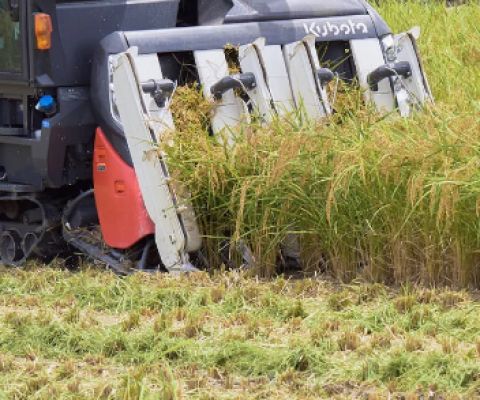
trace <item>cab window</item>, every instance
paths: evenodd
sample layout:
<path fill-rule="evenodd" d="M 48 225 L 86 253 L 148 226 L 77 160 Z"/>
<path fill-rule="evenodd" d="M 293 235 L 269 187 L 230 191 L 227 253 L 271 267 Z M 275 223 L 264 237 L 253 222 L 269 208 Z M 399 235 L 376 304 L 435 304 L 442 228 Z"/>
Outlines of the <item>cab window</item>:
<path fill-rule="evenodd" d="M 22 70 L 22 56 L 20 23 L 15 21 L 12 17 L 12 14 L 9 5 L 9 0 L 0 0 L 0 72 L 20 73 Z"/>

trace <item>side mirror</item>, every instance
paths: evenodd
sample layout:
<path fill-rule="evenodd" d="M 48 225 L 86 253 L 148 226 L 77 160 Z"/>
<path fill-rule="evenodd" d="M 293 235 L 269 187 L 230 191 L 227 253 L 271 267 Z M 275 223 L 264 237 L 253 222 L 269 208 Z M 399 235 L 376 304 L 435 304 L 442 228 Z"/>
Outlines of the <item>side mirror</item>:
<path fill-rule="evenodd" d="M 10 15 L 13 22 L 19 22 L 20 18 L 19 7 L 19 0 L 8 0 L 7 4 Z"/>

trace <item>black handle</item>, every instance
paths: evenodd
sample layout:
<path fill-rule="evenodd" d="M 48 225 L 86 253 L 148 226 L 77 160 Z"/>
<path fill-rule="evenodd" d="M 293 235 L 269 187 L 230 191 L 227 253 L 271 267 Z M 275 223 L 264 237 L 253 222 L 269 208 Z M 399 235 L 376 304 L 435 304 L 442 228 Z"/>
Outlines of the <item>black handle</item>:
<path fill-rule="evenodd" d="M 373 91 L 378 91 L 378 86 L 379 82 L 386 78 L 396 76 L 401 76 L 405 78 L 409 77 L 412 73 L 412 69 L 410 63 L 407 61 L 401 61 L 390 65 L 386 64 L 379 67 L 373 71 L 368 75 L 367 80 L 368 84 Z"/>
<path fill-rule="evenodd" d="M 175 83 L 172 81 L 167 79 L 157 80 L 152 79 L 141 84 L 142 89 L 144 93 L 149 94 L 154 100 L 158 107 L 164 108 L 167 100 L 171 97 L 175 88 Z"/>
<path fill-rule="evenodd" d="M 330 69 L 326 68 L 321 68 L 317 70 L 317 75 L 320 82 L 322 86 L 324 86 L 333 80 L 335 76 L 333 72 Z"/>
<path fill-rule="evenodd" d="M 223 94 L 230 90 L 235 89 L 243 89 L 250 90 L 256 87 L 256 79 L 254 73 L 244 73 L 235 75 L 226 76 L 212 86 L 210 90 L 212 94 L 216 100 L 220 100 L 222 98 Z"/>

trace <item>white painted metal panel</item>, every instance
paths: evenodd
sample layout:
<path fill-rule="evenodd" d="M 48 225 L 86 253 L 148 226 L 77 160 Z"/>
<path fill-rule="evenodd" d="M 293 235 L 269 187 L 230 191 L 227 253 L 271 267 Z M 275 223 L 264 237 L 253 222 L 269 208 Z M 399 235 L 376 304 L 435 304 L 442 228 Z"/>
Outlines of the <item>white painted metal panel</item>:
<path fill-rule="evenodd" d="M 331 114 L 331 109 L 326 88 L 322 86 L 317 73 L 321 67 L 317 51 L 315 46 L 316 42 L 316 38 L 312 35 L 304 37 L 303 42 L 306 48 L 310 62 L 312 66 L 313 73 L 317 88 L 317 91 L 320 97 L 325 113 L 326 115 Z"/>
<path fill-rule="evenodd" d="M 203 88 L 204 97 L 215 103 L 215 105 L 211 119 L 211 124 L 214 134 L 219 134 L 225 132 L 231 145 L 233 142 L 233 137 L 231 137 L 232 129 L 243 121 L 249 121 L 248 109 L 243 101 L 235 95 L 234 90 L 224 93 L 221 100 L 215 100 L 211 94 L 211 87 L 224 77 L 230 75 L 223 48 L 216 50 L 209 50 L 195 51 L 194 55 L 200 81 Z"/>
<path fill-rule="evenodd" d="M 380 43 L 378 39 L 371 39 L 351 40 L 350 45 L 356 68 L 360 87 L 364 90 L 365 100 L 374 103 L 379 111 L 384 112 L 390 112 L 394 110 L 396 106 L 395 100 L 391 86 L 391 79 L 385 79 L 378 83 L 379 90 L 375 92 L 370 90 L 367 80 L 369 74 L 377 68 L 385 64 L 383 54 Z"/>
<path fill-rule="evenodd" d="M 170 187 L 170 191 L 181 211 L 179 217 L 183 227 L 185 236 L 185 251 L 190 252 L 194 252 L 200 250 L 202 242 L 195 214 L 190 202 L 186 199 L 179 196 L 175 192 L 175 188 Z M 171 133 L 175 128 L 173 117 L 170 108 L 171 98 L 166 101 L 165 107 L 159 108 L 150 94 L 141 92 L 142 98 L 146 108 L 150 127 L 155 134 L 157 141 L 161 141 L 163 133 Z M 148 55 L 137 55 L 132 59 L 135 74 L 137 78 L 137 82 L 145 82 L 152 79 L 159 80 L 163 79 L 163 75 L 156 54 Z M 166 162 L 166 156 L 163 154 L 165 172 L 166 171 L 168 175 L 168 166 Z"/>
<path fill-rule="evenodd" d="M 142 100 L 145 105 L 149 115 L 148 119 L 153 130 L 157 136 L 156 139 L 161 141 L 161 134 L 174 130 L 174 124 L 173 117 L 169 109 L 170 99 L 168 99 L 165 108 L 159 108 L 152 97 L 148 94 L 141 92 Z M 158 56 L 155 54 L 148 54 L 144 55 L 136 55 L 134 59 L 135 62 L 133 66 L 135 69 L 135 73 L 139 82 L 145 82 L 152 79 L 157 80 L 163 79 L 163 75 L 158 60 Z"/>
<path fill-rule="evenodd" d="M 200 250 L 202 242 L 196 217 L 190 202 L 186 199 L 178 196 L 173 187 L 170 187 L 171 194 L 179 207 L 181 211 L 179 217 L 184 230 L 185 238 L 185 252 L 194 252 Z M 156 141 L 161 141 L 164 133 L 172 132 L 175 128 L 173 117 L 170 108 L 171 98 L 166 101 L 165 107 L 159 108 L 150 94 L 143 93 L 143 90 L 141 93 L 143 101 L 146 107 L 149 124 L 156 137 Z M 146 55 L 137 55 L 132 58 L 134 70 L 138 82 L 145 82 L 152 79 L 159 80 L 163 79 L 163 75 L 156 54 L 148 54 Z M 164 154 L 163 158 L 165 162 L 164 167 L 168 175 L 168 167 L 166 161 L 166 157 Z"/>
<path fill-rule="evenodd" d="M 138 81 L 138 76 L 151 73 L 153 68 L 158 68 L 155 75 L 161 77 L 160 66 L 157 59 L 155 65 L 152 57 L 149 61 L 145 58 L 140 61 L 137 70 L 135 63 L 137 54 L 131 50 L 118 56 L 113 73 L 113 82 L 118 109 L 131 155 L 133 163 L 147 211 L 155 225 L 155 238 L 158 250 L 165 267 L 171 271 L 189 269 L 188 257 L 185 252 L 186 241 L 184 231 L 177 212 L 177 202 L 170 188 L 169 182 L 170 178 L 164 161 L 157 150 L 153 149 L 153 144 L 157 141 L 157 137 L 168 128 L 160 120 L 157 126 L 160 132 L 153 131 L 149 115 L 145 113 L 145 105 Z M 162 113 L 169 113 L 166 108 Z M 150 64 L 146 69 L 144 63 Z M 150 103 L 149 108 L 155 108 Z"/>
<path fill-rule="evenodd" d="M 288 74 L 281 46 L 277 45 L 259 47 L 260 53 L 260 60 L 263 64 L 266 80 L 275 109 L 279 115 L 289 114 L 295 110 L 295 104 Z"/>
<path fill-rule="evenodd" d="M 265 122 L 271 121 L 274 111 L 272 107 L 272 99 L 265 77 L 265 72 L 263 66 L 262 67 L 261 55 L 265 46 L 265 38 L 260 38 L 251 44 L 240 46 L 239 51 L 239 61 L 242 72 L 245 73 L 250 72 L 254 74 L 256 79 L 256 87 L 253 89 L 248 91 L 248 94 L 253 104 L 254 109 Z"/>
<path fill-rule="evenodd" d="M 418 106 L 422 105 L 427 101 L 431 101 L 433 100 L 427 78 L 424 72 L 420 57 L 417 51 L 415 38 L 409 33 L 403 33 L 395 36 L 396 47 L 398 51 L 397 56 L 397 61 L 407 61 L 410 63 L 412 70 L 412 74 L 410 78 L 403 79 L 403 83 L 409 95 L 411 104 Z"/>
<path fill-rule="evenodd" d="M 291 84 L 294 99 L 297 107 L 303 107 L 308 115 L 312 118 L 317 120 L 322 118 L 329 114 L 330 109 L 326 95 L 324 99 L 317 75 L 319 64 L 318 57 L 315 52 L 312 55 L 308 38 L 304 40 L 286 45 L 284 47 L 284 56 Z"/>

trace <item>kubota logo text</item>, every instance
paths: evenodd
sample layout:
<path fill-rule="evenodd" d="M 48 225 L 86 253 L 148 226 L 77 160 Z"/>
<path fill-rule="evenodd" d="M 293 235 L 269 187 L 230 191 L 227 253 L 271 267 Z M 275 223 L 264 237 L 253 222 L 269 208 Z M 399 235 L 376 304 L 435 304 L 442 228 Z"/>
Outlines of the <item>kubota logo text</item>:
<path fill-rule="evenodd" d="M 322 23 L 313 22 L 310 24 L 304 22 L 304 27 L 306 34 L 312 34 L 318 37 L 336 36 L 343 35 L 354 35 L 358 33 L 364 34 L 368 34 L 368 27 L 365 23 L 361 22 L 355 22 L 352 20 L 348 20 L 348 22 L 339 24 L 330 22 Z"/>

